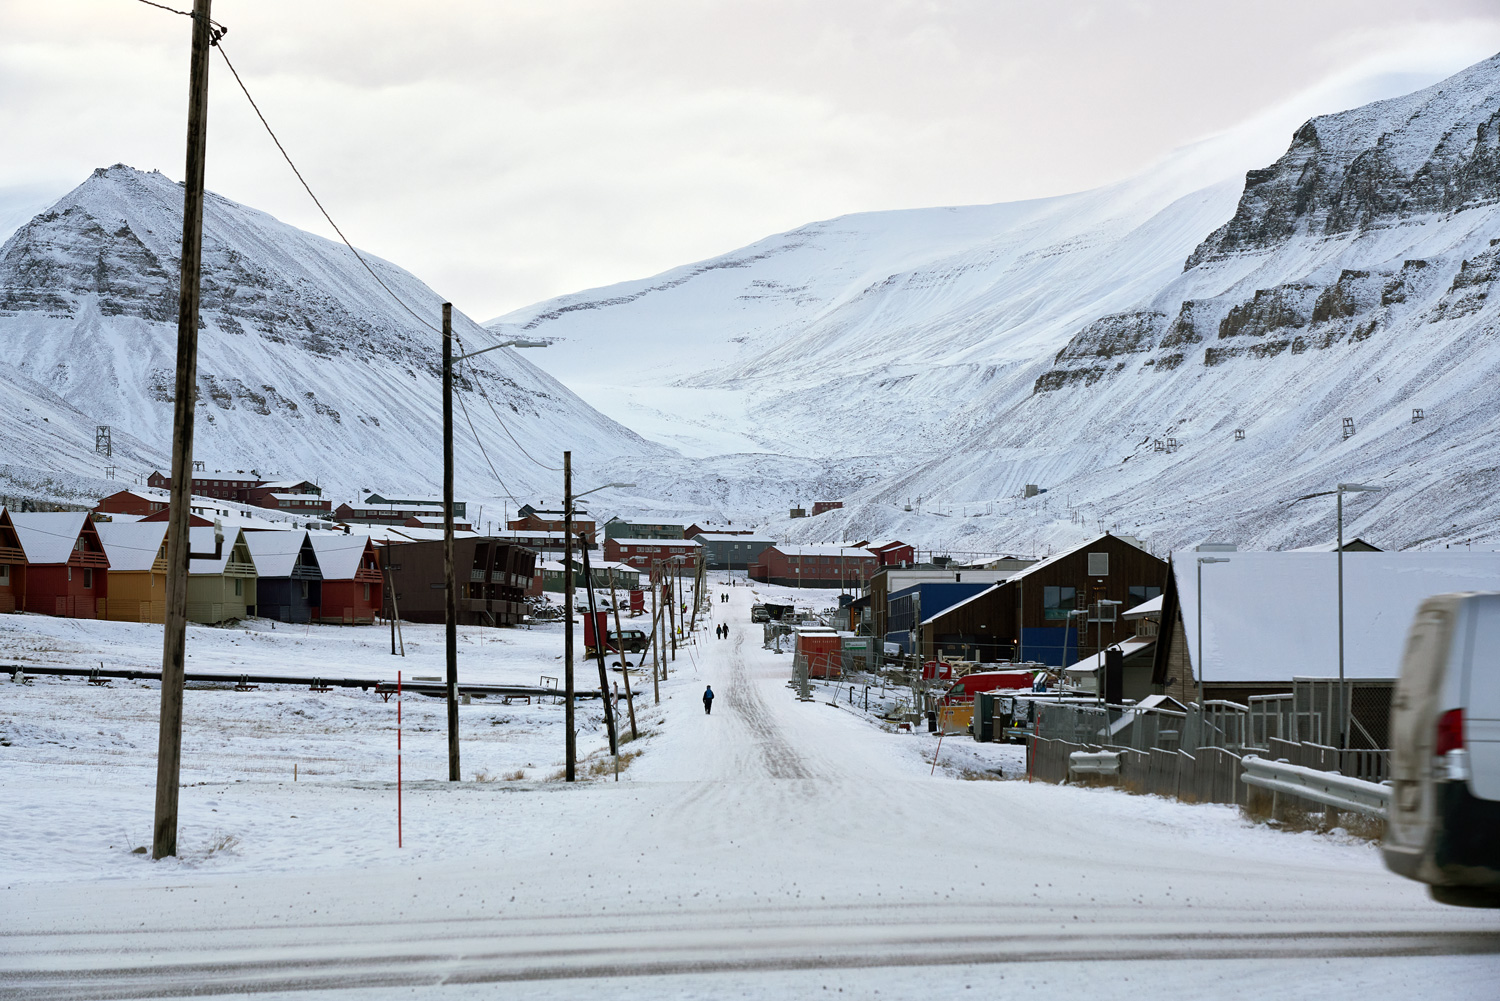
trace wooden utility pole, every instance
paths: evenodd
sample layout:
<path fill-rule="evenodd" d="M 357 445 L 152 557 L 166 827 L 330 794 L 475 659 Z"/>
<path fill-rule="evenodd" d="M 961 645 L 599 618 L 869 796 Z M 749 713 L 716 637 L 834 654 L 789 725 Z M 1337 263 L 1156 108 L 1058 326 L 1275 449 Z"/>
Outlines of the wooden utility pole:
<path fill-rule="evenodd" d="M 611 754 L 618 756 L 618 737 L 615 716 L 608 695 L 610 688 L 607 672 L 605 651 L 606 645 L 605 629 L 601 629 L 596 609 L 591 567 L 588 548 L 585 541 L 582 556 L 582 567 L 586 584 L 589 606 L 588 613 L 593 624 L 600 683 L 600 689 Z"/>
<path fill-rule="evenodd" d="M 575 684 L 574 677 L 574 632 L 573 621 L 574 587 L 572 564 L 572 522 L 571 451 L 564 451 L 563 456 L 563 509 L 565 544 L 564 549 L 564 595 L 565 629 L 564 645 L 565 675 L 565 781 L 573 783 L 576 779 Z"/>
<path fill-rule="evenodd" d="M 663 582 L 666 603 L 669 617 L 668 622 L 664 624 L 667 628 L 670 640 L 670 659 L 675 662 L 677 647 L 676 625 L 677 619 L 676 597 L 671 586 L 670 579 Z"/>
<path fill-rule="evenodd" d="M 210 49 L 212 44 L 211 0 L 194 0 L 184 187 L 184 211 L 180 275 L 170 503 L 167 542 L 168 568 L 166 583 L 158 758 L 152 853 L 154 860 L 176 855 L 184 690 L 187 587 L 190 557 L 191 481 L 196 389 L 196 363 L 199 320 L 203 201 L 204 197 Z"/>
<path fill-rule="evenodd" d="M 652 672 L 654 703 L 659 705 L 660 701 L 659 683 L 658 630 L 658 610 L 660 606 L 656 592 L 655 576 L 652 572 L 651 588 L 653 597 L 652 606 L 651 646 L 652 660 Z"/>
<path fill-rule="evenodd" d="M 449 781 L 460 781 L 460 761 L 458 720 L 457 615 L 457 586 L 454 562 L 454 474 L 452 392 L 453 359 L 452 344 L 452 303 L 442 303 L 443 394 L 443 463 L 444 539 L 446 673 L 448 736 Z"/>
<path fill-rule="evenodd" d="M 614 582 L 613 571 L 610 571 L 610 589 L 616 632 L 616 641 L 622 660 L 622 672 L 625 682 L 628 708 L 633 740 L 638 739 L 638 730 L 633 705 L 633 692 L 630 681 L 628 657 L 623 647 L 623 633 L 619 613 L 618 600 Z"/>

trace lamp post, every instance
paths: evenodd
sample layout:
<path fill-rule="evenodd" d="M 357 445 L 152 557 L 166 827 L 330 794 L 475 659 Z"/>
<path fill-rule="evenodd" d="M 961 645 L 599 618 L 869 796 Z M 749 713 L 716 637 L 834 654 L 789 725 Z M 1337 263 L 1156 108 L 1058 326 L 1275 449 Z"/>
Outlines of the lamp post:
<path fill-rule="evenodd" d="M 1343 497 L 1344 493 L 1378 492 L 1381 487 L 1354 483 L 1341 483 L 1336 486 L 1337 534 L 1336 546 L 1338 587 L 1337 606 L 1338 628 L 1338 672 L 1340 699 L 1340 750 L 1347 750 L 1349 729 L 1349 701 L 1345 678 L 1344 605 L 1343 566 Z"/>
<path fill-rule="evenodd" d="M 1197 690 L 1200 719 L 1205 705 L 1203 681 L 1204 670 L 1203 655 L 1203 630 L 1202 565 L 1231 562 L 1227 557 L 1198 557 L 1197 582 L 1197 672 Z"/>
<path fill-rule="evenodd" d="M 453 355 L 452 303 L 442 303 L 442 345 L 443 489 L 444 511 L 445 649 L 449 766 L 449 781 L 460 781 L 458 720 L 457 631 L 457 586 L 454 562 L 454 468 L 452 404 L 454 367 L 457 362 L 504 347 L 546 347 L 546 342 L 511 340 L 457 356 Z"/>

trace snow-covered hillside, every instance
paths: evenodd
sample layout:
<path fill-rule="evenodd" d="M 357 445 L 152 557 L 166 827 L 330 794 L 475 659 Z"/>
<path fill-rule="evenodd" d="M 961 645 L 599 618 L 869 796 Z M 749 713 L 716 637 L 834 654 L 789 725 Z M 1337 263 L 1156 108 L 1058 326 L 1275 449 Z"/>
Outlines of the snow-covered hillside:
<path fill-rule="evenodd" d="M 610 410 L 650 435 L 710 454 L 731 434 L 762 449 L 817 457 L 862 456 L 868 481 L 845 495 L 845 511 L 768 527 L 802 541 L 895 534 L 960 551 L 1043 550 L 1104 527 L 1139 533 L 1160 549 L 1214 536 L 1262 547 L 1321 541 L 1331 535 L 1331 501 L 1297 499 L 1348 480 L 1377 480 L 1386 491 L 1350 505 L 1359 532 L 1393 547 L 1500 538 L 1495 528 L 1500 358 L 1493 284 L 1500 275 L 1500 162 L 1500 56 L 1423 91 L 1307 122 L 1279 161 L 1233 182 L 1193 188 L 1203 175 L 1183 161 L 1104 190 L 1022 204 L 858 215 L 812 225 L 652 279 L 565 297 L 489 322 L 491 330 L 556 340 L 544 363 L 587 397 L 625 399 Z M 1048 489 L 1029 501 L 1018 496 L 1028 482 Z"/>
<path fill-rule="evenodd" d="M 203 292 L 195 456 L 212 468 L 254 470 L 316 479 L 338 501 L 364 489 L 435 494 L 440 482 L 440 296 L 409 273 L 366 255 L 384 282 L 433 325 L 429 330 L 382 289 L 344 247 L 281 223 L 266 214 L 210 194 L 205 206 Z M 164 176 L 120 165 L 100 170 L 0 246 L 0 331 L 10 364 L 0 371 L 0 473 L 13 483 L 34 484 L 50 477 L 55 492 L 99 490 L 105 458 L 95 455 L 95 425 L 112 425 L 115 466 L 126 483 L 169 462 L 182 188 Z M 467 426 L 470 419 L 500 474 L 517 495 L 557 489 L 559 476 L 524 457 L 520 445 L 551 467 L 571 447 L 584 474 L 621 456 L 659 457 L 672 455 L 606 418 L 512 350 L 500 350 L 465 363 L 461 370 L 456 443 L 459 494 L 476 499 L 502 495 Z M 457 313 L 454 330 L 469 350 L 496 342 L 492 335 Z"/>

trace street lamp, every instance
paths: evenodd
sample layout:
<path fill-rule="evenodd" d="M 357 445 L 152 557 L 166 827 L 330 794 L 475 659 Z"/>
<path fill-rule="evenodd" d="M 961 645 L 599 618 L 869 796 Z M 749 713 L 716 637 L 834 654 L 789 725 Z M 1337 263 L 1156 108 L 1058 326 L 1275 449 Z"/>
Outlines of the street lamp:
<path fill-rule="evenodd" d="M 1337 541 L 1338 611 L 1338 671 L 1340 698 L 1340 750 L 1346 750 L 1348 746 L 1349 722 L 1349 701 L 1345 678 L 1344 603 L 1343 570 L 1343 497 L 1345 493 L 1378 492 L 1382 487 L 1353 483 L 1341 483 L 1336 486 L 1337 504 Z"/>
<path fill-rule="evenodd" d="M 454 468 L 452 399 L 453 369 L 455 363 L 503 347 L 546 347 L 546 342 L 515 339 L 455 357 L 453 353 L 452 303 L 443 303 L 441 308 L 442 318 L 442 366 L 444 549 L 446 674 L 449 763 L 449 781 L 460 781 L 460 768 L 458 726 L 457 623 L 457 591 L 454 560 Z"/>
<path fill-rule="evenodd" d="M 1203 630 L 1202 565 L 1231 562 L 1227 557 L 1197 557 L 1197 645 L 1198 649 L 1197 666 L 1197 689 L 1200 720 L 1202 719 L 1205 706 L 1203 681 L 1204 669 L 1202 640 Z"/>

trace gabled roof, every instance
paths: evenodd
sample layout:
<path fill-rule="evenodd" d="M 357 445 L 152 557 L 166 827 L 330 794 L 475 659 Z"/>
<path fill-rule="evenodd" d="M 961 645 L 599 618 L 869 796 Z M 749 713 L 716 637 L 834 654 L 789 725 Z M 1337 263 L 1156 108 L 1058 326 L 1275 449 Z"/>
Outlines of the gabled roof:
<path fill-rule="evenodd" d="M 323 580 L 349 580 L 354 578 L 360 566 L 361 559 L 366 549 L 371 543 L 370 536 L 362 534 L 326 533 L 309 533 L 323 576 Z"/>
<path fill-rule="evenodd" d="M 195 526 L 190 528 L 190 552 L 211 554 L 209 558 L 194 558 L 189 561 L 189 574 L 222 574 L 231 560 L 235 546 L 243 541 L 244 533 L 238 527 L 223 527 L 223 545 L 217 558 L 210 557 L 215 548 L 215 527 L 211 526 Z"/>
<path fill-rule="evenodd" d="M 1161 616 L 1165 595 L 1158 595 L 1153 598 L 1140 603 L 1121 613 L 1121 617 L 1125 619 L 1136 619 L 1154 615 Z"/>
<path fill-rule="evenodd" d="M 1105 653 L 1113 649 L 1118 649 L 1127 657 L 1152 645 L 1156 642 L 1156 637 L 1136 637 L 1113 644 L 1106 648 Z M 1097 653 L 1069 665 L 1064 669 L 1066 673 L 1077 674 L 1092 674 L 1098 671 L 1101 660 L 1101 654 Z"/>
<path fill-rule="evenodd" d="M 1357 537 L 1344 540 L 1344 552 L 1379 552 L 1384 550 L 1363 539 Z M 1301 547 L 1290 551 L 1295 552 L 1316 552 L 1329 553 L 1337 550 L 1337 540 Z"/>
<path fill-rule="evenodd" d="M 165 522 L 97 522 L 95 527 L 109 561 L 109 570 L 117 572 L 138 572 L 151 570 L 161 552 L 168 526 Z"/>
<path fill-rule="evenodd" d="M 746 535 L 730 533 L 708 532 L 700 532 L 693 536 L 695 540 L 712 542 L 717 541 L 742 543 L 747 542 L 774 545 L 774 539 L 752 535 Z"/>
<path fill-rule="evenodd" d="M 246 541 L 256 567 L 258 576 L 271 578 L 290 577 L 296 565 L 308 533 L 304 530 L 254 532 L 246 534 Z"/>
<path fill-rule="evenodd" d="M 84 528 L 88 512 L 11 512 L 10 517 L 21 547 L 29 564 L 65 564 L 70 560 L 74 545 Z"/>

